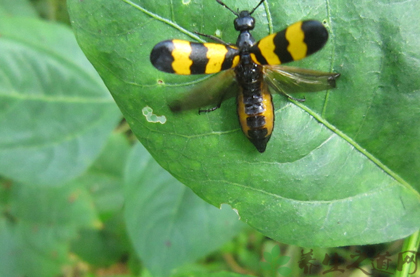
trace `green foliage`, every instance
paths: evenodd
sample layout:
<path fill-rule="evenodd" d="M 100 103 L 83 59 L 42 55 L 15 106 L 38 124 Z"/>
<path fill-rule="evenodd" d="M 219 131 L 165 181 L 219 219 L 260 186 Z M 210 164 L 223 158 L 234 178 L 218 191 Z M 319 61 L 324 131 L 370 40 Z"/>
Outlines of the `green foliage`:
<path fill-rule="evenodd" d="M 57 24 L 47 23 L 38 19 L 11 17 L 0 20 L 0 29 L 1 37 L 0 52 L 3 57 L 0 61 L 1 75 L 0 80 L 2 89 L 0 93 L 1 126 L 0 133 L 0 174 L 11 179 L 35 185 L 57 185 L 78 176 L 91 164 L 102 148 L 109 134 L 119 119 L 119 114 L 105 87 L 78 47 L 73 34 L 69 28 Z"/>
<path fill-rule="evenodd" d="M 251 277 L 251 275 L 247 275 L 231 273 L 227 272 L 218 272 L 216 273 L 203 273 L 197 274 L 179 275 L 175 276 L 178 277 L 241 277 L 239 276 Z"/>
<path fill-rule="evenodd" d="M 83 227 L 94 227 L 97 223 L 96 215 L 93 209 L 89 204 L 88 193 L 85 189 L 67 186 L 63 187 L 37 187 L 30 184 L 21 184 L 15 183 L 11 189 L 10 201 L 7 203 L 9 216 L 0 220 L 0 263 L 0 276 L 55 276 L 61 265 L 68 262 L 69 240 L 75 237 L 77 230 Z"/>
<path fill-rule="evenodd" d="M 280 247 L 276 246 L 272 248 L 271 252 L 264 252 L 264 257 L 265 261 L 261 263 L 261 266 L 264 270 L 269 271 L 275 272 L 277 270 L 282 276 L 286 276 L 290 275 L 291 271 L 291 269 L 287 267 L 278 267 L 286 264 L 290 261 L 290 257 L 286 256 L 280 256 Z"/>
<path fill-rule="evenodd" d="M 36 12 L 32 5 L 26 0 L 16 0 L 12 1 L 8 0 L 0 0 L 0 16 L 4 17 L 11 16 L 20 16 L 37 17 L 37 16 Z"/>
<path fill-rule="evenodd" d="M 219 110 L 198 117 L 196 110 L 175 116 L 166 105 L 173 99 L 181 99 L 183 94 L 202 81 L 203 77 L 179 76 L 159 72 L 150 65 L 149 54 L 154 45 L 160 41 L 173 38 L 199 40 L 193 31 L 219 35 L 225 41 L 234 42 L 237 34 L 232 25 L 233 15 L 214 1 L 98 1 L 84 1 L 70 0 L 68 4 L 77 38 L 84 52 L 101 75 L 135 134 L 157 161 L 174 176 L 208 202 L 216 206 L 227 203 L 237 210 L 242 220 L 273 239 L 295 245 L 325 247 L 383 242 L 405 237 L 420 227 L 419 167 L 420 148 L 418 142 L 420 127 L 416 122 L 420 97 L 418 72 L 420 56 L 416 46 L 420 31 L 416 24 L 419 1 L 406 1 L 402 3 L 354 1 L 350 3 L 341 2 L 307 1 L 298 4 L 292 1 L 268 1 L 254 13 L 257 25 L 253 33 L 257 39 L 301 19 L 314 18 L 325 22 L 330 32 L 330 40 L 323 51 L 295 64 L 302 67 L 326 71 L 336 71 L 342 74 L 336 90 L 302 95 L 307 99 L 303 104 L 290 101 L 279 95 L 274 95 L 277 119 L 273 136 L 265 154 L 258 153 L 241 132 L 237 121 L 233 99 L 225 102 Z M 142 108 L 150 107 L 156 115 L 166 117 L 166 124 L 151 123 L 142 113 Z M 226 4 L 234 9 L 251 9 L 258 1 L 235 2 L 226 0 Z"/>
<path fill-rule="evenodd" d="M 126 233 L 122 212 L 124 202 L 123 189 L 122 185 L 123 183 L 125 162 L 131 150 L 131 147 L 125 137 L 121 135 L 112 135 L 101 154 L 88 170 L 81 176 L 71 182 L 71 185 L 85 187 L 90 193 L 90 202 L 99 215 L 103 226 L 99 229 L 83 229 L 76 240 L 72 244 L 72 250 L 86 262 L 97 267 L 105 267 L 110 266 L 120 259 L 122 256 L 127 254 L 130 246 Z"/>
<path fill-rule="evenodd" d="M 264 234 L 280 241 L 309 246 L 327 246 L 370 243 L 391 240 L 408 235 L 419 227 L 419 147 L 417 143 L 420 131 L 416 123 L 419 81 L 417 77 L 419 54 L 416 47 L 420 29 L 414 23 L 419 5 L 416 1 L 366 3 L 359 0 L 351 3 L 269 1 L 256 11 L 257 26 L 253 33 L 257 39 L 301 19 L 324 19 L 330 31 L 330 41 L 322 52 L 296 64 L 303 67 L 343 73 L 335 91 L 297 95 L 308 100 L 303 104 L 291 102 L 279 95 L 274 95 L 277 121 L 275 131 L 266 153 L 259 154 L 241 132 L 236 118 L 233 100 L 228 101 L 216 112 L 199 116 L 194 111 L 175 116 L 168 110 L 167 102 L 181 97 L 204 78 L 163 74 L 151 67 L 148 56 L 154 44 L 164 39 L 177 38 L 201 40 L 192 31 L 219 35 L 226 41 L 234 42 L 238 33 L 232 27 L 233 15 L 215 2 L 204 0 L 176 1 L 112 0 L 68 1 L 74 28 L 84 52 L 95 67 L 91 66 L 79 48 L 70 29 L 57 23 L 42 21 L 31 5 L 23 0 L 0 1 L 0 256 L 0 276 L 44 276 L 73 275 L 98 276 L 96 269 L 120 264 L 128 273 L 113 276 L 246 276 L 227 272 L 209 272 L 227 270 L 264 276 L 289 275 L 297 276 L 303 271 L 298 265 L 301 249 L 265 239 Z M 99 72 L 134 132 L 147 149 L 139 144 L 132 145 L 121 131 L 112 133 L 122 117 L 95 70 Z M 48 19 L 56 19 L 63 1 L 35 0 L 38 12 Z M 246 231 L 223 247 L 243 226 L 225 203 L 235 208 L 241 219 L 263 233 Z M 234 9 L 249 9 L 259 1 L 225 1 Z M 403 250 L 415 251 L 419 244 L 418 233 L 404 244 Z M 328 251 L 317 249 L 313 260 L 322 261 L 323 255 L 344 249 Z M 407 262 L 398 275 L 407 276 L 413 269 Z M 189 187 L 183 186 L 158 165 L 152 158 Z M 394 257 L 401 246 L 392 246 Z M 202 202 L 197 195 L 215 206 Z M 369 258 L 362 266 L 371 264 Z"/>
<path fill-rule="evenodd" d="M 237 216 L 231 209 L 225 207 L 220 210 L 207 204 L 200 199 L 189 189 L 178 182 L 174 182 L 173 177 L 168 173 L 163 173 L 162 169 L 142 146 L 138 145 L 133 150 L 127 164 L 125 186 L 125 216 L 128 231 L 133 242 L 134 247 L 147 268 L 156 276 L 167 276 L 172 269 L 187 262 L 193 261 L 218 248 L 241 230 L 242 225 Z"/>

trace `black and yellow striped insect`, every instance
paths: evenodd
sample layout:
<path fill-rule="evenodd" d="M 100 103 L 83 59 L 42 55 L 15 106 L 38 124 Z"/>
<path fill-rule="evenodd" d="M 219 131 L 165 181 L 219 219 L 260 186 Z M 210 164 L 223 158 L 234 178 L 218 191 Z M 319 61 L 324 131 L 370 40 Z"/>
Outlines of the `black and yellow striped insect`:
<path fill-rule="evenodd" d="M 255 146 L 260 153 L 264 152 L 273 130 L 274 124 L 274 110 L 270 88 L 300 102 L 305 100 L 292 98 L 288 93 L 293 92 L 311 92 L 335 88 L 335 80 L 341 75 L 337 73 L 328 73 L 283 66 L 281 64 L 302 59 L 314 53 L 322 48 L 328 40 L 328 32 L 321 22 L 313 20 L 300 21 L 291 25 L 284 30 L 267 36 L 256 43 L 250 32 L 254 29 L 255 19 L 250 15 L 266 0 L 262 0 L 252 11 L 235 12 L 219 0 L 215 0 L 236 15 L 234 22 L 235 29 L 240 32 L 235 45 L 226 43 L 215 37 L 208 35 L 198 34 L 212 39 L 219 43 L 197 43 L 174 39 L 160 42 L 153 49 L 150 56 L 151 62 L 156 68 L 164 72 L 187 75 L 194 74 L 209 74 L 224 71 L 204 83 L 189 93 L 185 99 L 170 104 L 171 110 L 175 112 L 202 107 L 212 103 L 218 106 L 198 112 L 208 112 L 216 110 L 223 101 L 233 96 L 237 96 L 237 112 L 240 124 L 244 133 Z"/>

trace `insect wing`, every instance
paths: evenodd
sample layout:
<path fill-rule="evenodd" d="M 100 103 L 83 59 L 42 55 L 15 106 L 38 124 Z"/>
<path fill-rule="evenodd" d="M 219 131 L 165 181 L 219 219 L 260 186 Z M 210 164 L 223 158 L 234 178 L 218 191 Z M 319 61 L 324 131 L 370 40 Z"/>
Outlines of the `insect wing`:
<path fill-rule="evenodd" d="M 235 46 L 231 46 L 214 43 L 197 43 L 181 40 L 168 40 L 158 43 L 153 49 L 150 56 L 151 63 L 158 69 L 165 72 L 185 75 L 196 74 L 209 74 L 218 72 L 235 67 L 239 62 L 239 50 Z"/>
<path fill-rule="evenodd" d="M 221 102 L 237 95 L 238 89 L 237 83 L 235 79 L 235 75 L 234 70 L 228 70 L 212 76 L 196 86 L 186 94 L 182 96 L 178 99 L 174 101 L 170 102 L 169 107 L 174 112 L 179 112 L 187 110 L 196 109 L 202 108 L 211 105 L 216 106 L 220 105 Z"/>
<path fill-rule="evenodd" d="M 307 20 L 294 23 L 284 30 L 265 37 L 252 46 L 250 50 L 253 61 L 261 65 L 278 65 L 302 59 L 318 51 L 324 46 L 328 39 L 328 32 L 321 22 L 314 20 Z"/>
<path fill-rule="evenodd" d="M 341 75 L 338 73 L 330 73 L 287 66 L 278 66 L 264 66 L 264 77 L 266 82 L 278 92 L 285 94 L 289 93 L 304 92 L 313 92 L 331 89 L 336 87 L 336 79 Z"/>

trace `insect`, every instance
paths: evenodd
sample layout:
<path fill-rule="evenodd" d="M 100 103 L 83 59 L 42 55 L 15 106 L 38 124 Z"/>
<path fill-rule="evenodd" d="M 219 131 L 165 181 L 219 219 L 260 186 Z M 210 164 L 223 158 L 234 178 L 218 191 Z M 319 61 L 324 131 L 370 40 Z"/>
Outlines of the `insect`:
<path fill-rule="evenodd" d="M 255 20 L 251 14 L 266 0 L 261 0 L 257 6 L 250 11 L 244 10 L 235 12 L 219 0 L 215 0 L 221 5 L 233 13 L 236 17 L 234 24 L 235 29 L 240 32 L 236 44 L 228 44 L 214 36 L 197 33 L 202 36 L 212 39 L 218 43 L 198 43 L 175 39 L 163 41 L 154 46 L 150 56 L 151 63 L 158 69 L 164 72 L 187 75 L 194 74 L 208 74 L 220 72 L 194 89 L 181 101 L 175 101 L 169 104 L 172 111 L 178 112 L 217 103 L 213 108 L 201 110 L 199 112 L 210 112 L 219 108 L 224 100 L 236 96 L 237 102 L 237 112 L 242 130 L 246 136 L 254 145 L 259 152 L 264 152 L 274 128 L 274 108 L 270 90 L 281 93 L 292 99 L 303 102 L 305 99 L 296 99 L 287 94 L 294 92 L 311 92 L 325 90 L 335 87 L 339 73 L 328 73 L 279 65 L 302 59 L 320 50 L 328 40 L 328 32 L 321 22 L 314 20 L 300 21 L 291 25 L 282 31 L 269 35 L 256 42 L 249 31 L 254 30 Z"/>

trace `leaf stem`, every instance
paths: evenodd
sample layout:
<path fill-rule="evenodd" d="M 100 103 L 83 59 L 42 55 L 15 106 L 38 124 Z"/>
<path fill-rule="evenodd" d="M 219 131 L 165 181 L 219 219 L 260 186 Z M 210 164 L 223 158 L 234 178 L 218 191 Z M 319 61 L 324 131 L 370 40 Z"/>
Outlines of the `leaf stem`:
<path fill-rule="evenodd" d="M 420 243 L 420 230 L 417 231 L 410 236 L 405 239 L 404 242 L 401 252 L 411 251 L 416 252 L 417 252 Z M 418 266 L 417 265 L 413 263 L 404 263 L 402 266 L 402 270 L 397 272 L 395 276 L 396 277 L 408 277 L 410 272 L 414 271 L 414 267 Z M 417 257 L 417 253 L 415 254 Z"/>

